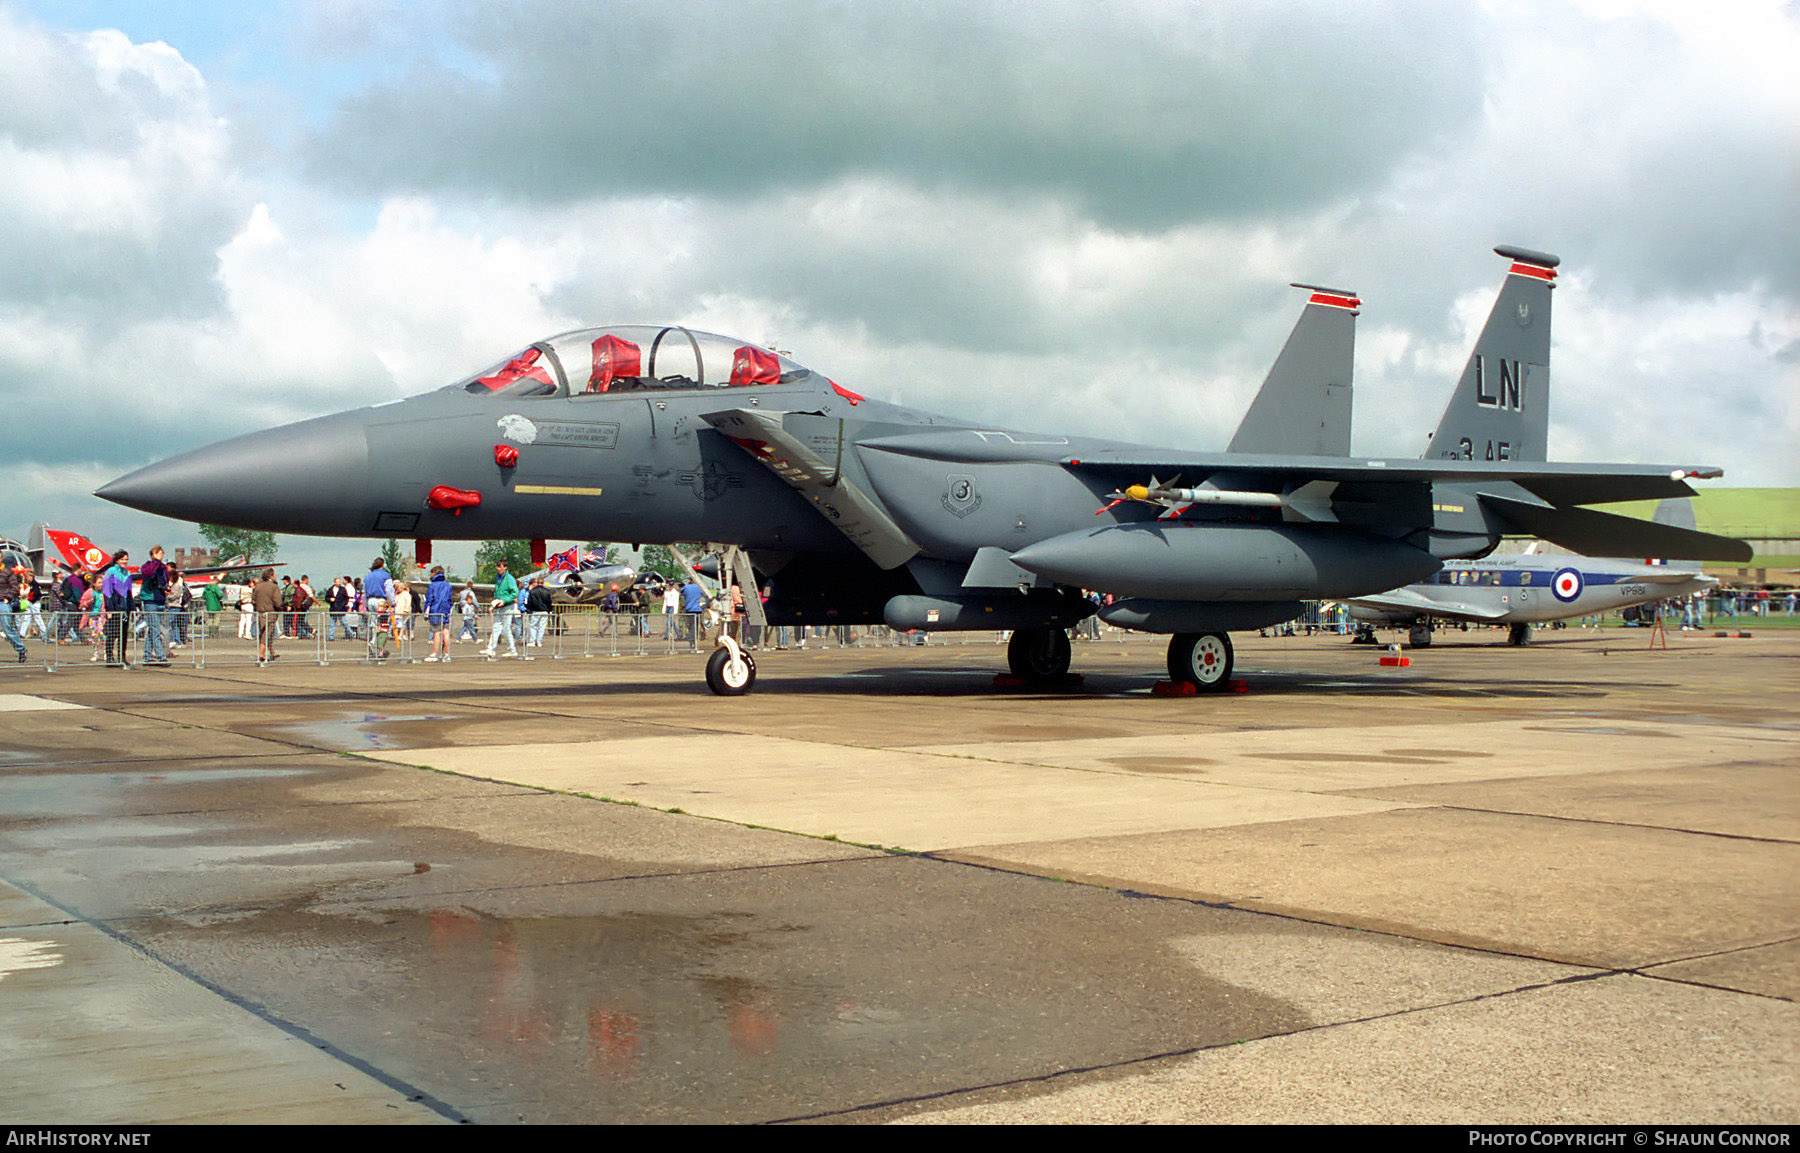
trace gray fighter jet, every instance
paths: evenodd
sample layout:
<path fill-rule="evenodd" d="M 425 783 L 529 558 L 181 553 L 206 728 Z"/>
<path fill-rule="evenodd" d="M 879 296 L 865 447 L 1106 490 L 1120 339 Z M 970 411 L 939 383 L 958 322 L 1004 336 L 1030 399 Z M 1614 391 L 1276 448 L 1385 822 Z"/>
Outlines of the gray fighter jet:
<path fill-rule="evenodd" d="M 1693 558 L 1748 559 L 1748 547 L 1730 539 L 1664 527 L 1645 540 L 1643 522 L 1581 508 L 1590 503 L 1692 495 L 1686 479 L 1722 475 L 1712 466 L 1520 462 L 1513 447 L 1540 436 L 1525 405 L 1538 383 L 1530 330 L 1546 321 L 1555 257 L 1499 248 L 1513 263 L 1496 312 L 1528 339 L 1483 337 L 1453 403 L 1469 412 L 1430 460 L 1378 460 L 1345 455 L 1336 422 L 1305 399 L 1309 385 L 1329 389 L 1316 364 L 1273 374 L 1280 397 L 1241 429 L 1236 452 L 1204 453 L 976 425 L 867 398 L 780 354 L 750 343 L 675 326 L 627 326 L 569 332 L 536 342 L 500 364 L 432 393 L 243 436 L 140 469 L 99 489 L 105 499 L 174 518 L 301 534 L 456 539 L 547 537 L 653 542 L 712 541 L 740 546 L 770 582 L 769 623 L 884 623 L 907 630 L 1013 630 L 1008 663 L 1027 682 L 1057 682 L 1070 668 L 1068 628 L 1095 611 L 1081 589 L 1115 594 L 1100 616 L 1118 626 L 1172 635 L 1167 662 L 1174 680 L 1215 691 L 1231 678 L 1230 631 L 1263 627 L 1299 615 L 1302 600 L 1371 594 L 1425 580 L 1450 561 L 1486 555 L 1504 535 L 1535 535 L 1581 551 Z M 748 691 L 756 679 L 754 659 L 728 640 L 707 661 L 707 683 L 723 695 Z"/>

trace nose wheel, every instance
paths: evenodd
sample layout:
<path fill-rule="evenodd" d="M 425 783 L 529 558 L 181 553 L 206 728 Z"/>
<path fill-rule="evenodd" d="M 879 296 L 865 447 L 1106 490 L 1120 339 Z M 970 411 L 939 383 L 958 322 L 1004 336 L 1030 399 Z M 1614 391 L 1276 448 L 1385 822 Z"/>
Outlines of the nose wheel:
<path fill-rule="evenodd" d="M 727 696 L 745 695 L 755 685 L 756 667 L 752 656 L 740 648 L 729 636 L 721 638 L 721 645 L 708 658 L 705 671 L 706 684 L 716 695 Z"/>
<path fill-rule="evenodd" d="M 1227 633 L 1188 634 L 1174 634 L 1171 639 L 1168 654 L 1168 667 L 1172 680 L 1195 685 L 1201 691 L 1222 691 L 1229 681 L 1233 663 L 1233 651 Z"/>

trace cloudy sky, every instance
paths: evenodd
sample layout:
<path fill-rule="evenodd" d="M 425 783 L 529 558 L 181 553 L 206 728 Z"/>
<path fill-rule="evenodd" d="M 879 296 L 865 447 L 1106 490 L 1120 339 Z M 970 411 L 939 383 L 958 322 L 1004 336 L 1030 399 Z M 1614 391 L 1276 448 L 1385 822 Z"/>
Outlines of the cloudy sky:
<path fill-rule="evenodd" d="M 90 491 L 131 468 L 243 431 L 427 390 L 564 328 L 630 321 L 677 322 L 771 344 L 861 392 L 985 421 L 1220 450 L 1299 312 L 1294 280 L 1351 288 L 1363 297 L 1356 362 L 1356 451 L 1417 456 L 1505 270 L 1496 242 L 1560 253 L 1550 446 L 1553 459 L 1720 464 L 1730 485 L 1800 485 L 1800 2 L 1575 0 L 1499 2 L 951 2 L 567 3 L 556 0 L 269 0 L 244 3 L 0 0 L 0 392 L 10 475 L 0 532 L 20 536 L 34 519 L 84 531 L 104 544 L 193 543 L 192 528 L 109 506 Z M 282 556 L 317 571 L 361 571 L 368 545 L 289 541 Z"/>

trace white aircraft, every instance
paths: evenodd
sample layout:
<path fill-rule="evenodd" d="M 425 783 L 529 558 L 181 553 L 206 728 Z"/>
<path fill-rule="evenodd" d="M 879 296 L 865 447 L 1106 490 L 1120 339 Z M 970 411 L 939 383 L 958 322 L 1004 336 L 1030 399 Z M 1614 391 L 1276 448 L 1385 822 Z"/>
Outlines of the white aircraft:
<path fill-rule="evenodd" d="M 1434 622 L 1445 621 L 1510 626 L 1509 641 L 1516 646 L 1529 643 L 1532 625 L 1600 613 L 1691 594 L 1717 585 L 1717 579 L 1703 575 L 1698 566 L 1530 553 L 1448 563 L 1428 580 L 1385 593 L 1348 600 L 1352 619 L 1359 623 L 1358 639 L 1372 639 L 1374 625 L 1408 627 L 1411 647 L 1428 647 Z M 1695 522 L 1689 500 L 1666 500 L 1659 507 L 1655 523 L 1692 528 Z"/>

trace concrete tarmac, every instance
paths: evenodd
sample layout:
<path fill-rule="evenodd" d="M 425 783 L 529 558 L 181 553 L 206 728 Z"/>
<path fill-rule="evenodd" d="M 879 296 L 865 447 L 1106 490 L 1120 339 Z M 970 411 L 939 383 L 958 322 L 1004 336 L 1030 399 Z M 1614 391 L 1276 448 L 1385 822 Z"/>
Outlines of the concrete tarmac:
<path fill-rule="evenodd" d="M 1715 637 L 1559 630 L 1515 650 L 1488 633 L 1453 634 L 1399 670 L 1339 638 L 1235 638 L 1247 694 L 1183 699 L 1150 696 L 1163 648 L 1153 637 L 1075 646 L 1081 687 L 1044 693 L 995 687 L 1004 649 L 984 644 L 761 654 L 757 692 L 734 700 L 705 692 L 698 657 L 206 668 L 7 670 L 0 678 L 0 1113 L 13 1123 L 837 1121 L 1783 1123 L 1800 1117 L 1800 634 Z"/>

